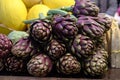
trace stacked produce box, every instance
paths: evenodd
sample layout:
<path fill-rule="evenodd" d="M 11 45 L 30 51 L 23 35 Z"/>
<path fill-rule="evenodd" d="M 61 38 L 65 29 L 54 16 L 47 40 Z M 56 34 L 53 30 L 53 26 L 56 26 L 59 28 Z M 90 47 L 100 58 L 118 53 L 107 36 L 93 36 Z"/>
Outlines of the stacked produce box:
<path fill-rule="evenodd" d="M 62 7 L 58 9 L 52 9 L 48 11 L 47 16 L 44 17 L 44 15 L 40 13 L 40 17 L 32 20 L 23 21 L 27 24 L 29 24 L 29 28 L 26 32 L 16 31 L 11 32 L 8 36 L 3 34 L 0 34 L 0 58 L 1 56 L 0 63 L 0 68 L 1 72 L 3 70 L 12 73 L 17 73 L 21 74 L 26 72 L 27 73 L 33 76 L 37 76 L 42 77 L 48 76 L 51 74 L 55 75 L 55 74 L 67 76 L 73 76 L 73 78 L 75 74 L 82 75 L 84 74 L 84 76 L 89 77 L 100 77 L 105 75 L 108 70 L 108 57 L 109 57 L 108 53 L 105 48 L 104 39 L 105 35 L 107 32 L 111 27 L 111 19 L 108 17 L 99 13 L 99 9 L 94 3 L 89 0 L 75 0 L 75 4 L 73 6 L 69 7 Z"/>

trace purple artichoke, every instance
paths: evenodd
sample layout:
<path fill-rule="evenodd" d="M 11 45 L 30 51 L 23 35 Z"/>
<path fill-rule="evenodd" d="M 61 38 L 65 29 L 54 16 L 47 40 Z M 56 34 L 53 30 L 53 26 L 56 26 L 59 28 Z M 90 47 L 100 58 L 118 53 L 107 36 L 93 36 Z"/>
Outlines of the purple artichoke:
<path fill-rule="evenodd" d="M 66 54 L 60 58 L 58 62 L 57 63 L 57 69 L 59 73 L 62 73 L 67 75 L 76 74 L 80 72 L 81 68 L 81 64 L 80 63 L 76 58 L 76 57 L 73 56 L 69 53 Z"/>
<path fill-rule="evenodd" d="M 94 17 L 95 21 L 104 26 L 106 31 L 107 31 L 111 28 L 112 20 L 112 19 L 104 15 L 100 14 L 99 14 L 96 20 Z"/>
<path fill-rule="evenodd" d="M 25 67 L 24 65 L 25 65 L 23 60 L 19 58 L 17 58 L 17 57 L 12 55 L 8 55 L 5 59 L 5 63 L 4 61 L 5 65 L 5 69 L 10 72 L 23 72 Z"/>
<path fill-rule="evenodd" d="M 34 39 L 36 41 L 40 43 L 44 43 L 49 41 L 51 39 L 51 35 L 52 29 L 50 22 L 47 20 L 37 20 L 33 22 L 30 27 L 30 37 Z"/>
<path fill-rule="evenodd" d="M 75 16 L 78 17 L 81 15 L 92 16 L 97 16 L 99 12 L 99 8 L 94 4 L 96 3 L 89 1 L 91 0 L 75 0 L 75 5 L 73 6 L 73 10 L 72 11 Z"/>
<path fill-rule="evenodd" d="M 43 54 L 38 54 L 40 55 L 35 56 L 29 61 L 27 65 L 27 69 L 29 73 L 30 74 L 34 76 L 38 76 L 41 77 L 45 76 L 51 71 L 52 67 L 52 63 L 50 59 L 47 55 Z"/>
<path fill-rule="evenodd" d="M 100 24 L 94 20 L 94 17 L 86 16 L 81 16 L 83 17 L 79 17 L 77 23 L 76 23 L 78 28 L 79 28 L 81 34 L 83 34 L 93 38 L 97 38 L 103 36 L 103 34 L 104 34 L 106 29 L 104 28 L 106 27 Z"/>
<path fill-rule="evenodd" d="M 104 75 L 107 71 L 108 69 L 108 60 L 107 62 L 108 57 L 108 53 L 103 49 L 99 49 L 93 52 L 94 54 L 94 55 L 90 57 L 85 59 L 84 62 L 84 67 L 83 65 L 84 71 L 84 72 L 86 75 L 95 77 Z"/>
<path fill-rule="evenodd" d="M 75 20 L 70 17 L 70 15 L 60 16 L 62 15 L 55 15 L 53 19 L 53 31 L 57 38 L 61 39 L 65 41 L 69 41 L 69 40 L 74 38 L 78 32 L 78 28 L 76 27 Z"/>
<path fill-rule="evenodd" d="M 29 57 L 35 54 L 37 50 L 36 50 L 32 44 L 30 39 L 28 38 L 30 37 L 25 37 L 27 38 L 22 38 L 17 42 L 14 44 L 11 50 L 12 54 L 18 57 L 24 58 Z"/>
<path fill-rule="evenodd" d="M 51 41 L 47 46 L 47 52 L 50 57 L 54 60 L 58 59 L 63 55 L 65 54 L 66 50 L 65 44 L 62 43 L 56 40 L 51 40 Z"/>
<path fill-rule="evenodd" d="M 10 53 L 12 47 L 12 43 L 10 39 L 8 39 L 8 37 L 4 34 L 0 34 L 0 58 L 3 58 Z"/>
<path fill-rule="evenodd" d="M 80 34 L 78 34 L 75 38 L 72 43 L 71 49 L 73 53 L 77 55 L 77 56 L 81 58 L 82 57 L 90 57 L 88 56 L 93 55 L 93 53 L 91 53 L 94 48 L 94 44 L 92 40 L 88 37 Z"/>

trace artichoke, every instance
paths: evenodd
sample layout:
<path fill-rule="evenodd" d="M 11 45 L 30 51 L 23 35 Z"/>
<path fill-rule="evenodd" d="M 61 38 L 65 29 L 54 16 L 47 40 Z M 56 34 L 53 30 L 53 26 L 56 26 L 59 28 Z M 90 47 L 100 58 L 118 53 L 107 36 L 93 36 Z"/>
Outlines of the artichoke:
<path fill-rule="evenodd" d="M 92 38 L 98 38 L 104 35 L 106 29 L 105 26 L 104 26 L 100 24 L 94 20 L 94 17 L 86 16 L 81 16 L 83 17 L 79 17 L 77 23 L 76 23 L 78 28 L 79 28 L 81 34 L 87 35 L 88 36 Z"/>
<path fill-rule="evenodd" d="M 47 20 L 37 20 L 33 22 L 30 27 L 30 31 L 29 34 L 30 32 L 30 37 L 34 39 L 36 41 L 40 43 L 44 43 L 49 41 L 51 39 L 52 35 L 51 36 L 52 30 L 52 28 L 50 22 Z"/>
<path fill-rule="evenodd" d="M 30 74 L 34 76 L 38 76 L 41 77 L 45 76 L 51 71 L 52 67 L 52 62 L 48 56 L 44 54 L 40 54 L 36 56 L 35 56 L 29 61 L 27 65 L 27 69 L 29 73 Z"/>
<path fill-rule="evenodd" d="M 69 53 L 66 54 L 59 59 L 56 64 L 57 67 L 57 71 L 60 73 L 67 75 L 75 74 L 79 73 L 81 69 L 81 65 L 79 61 L 77 61 L 76 57 L 73 56 Z"/>
<path fill-rule="evenodd" d="M 24 70 L 24 65 L 25 65 L 23 60 L 15 56 L 11 55 L 10 55 L 6 57 L 4 61 L 6 71 L 7 71 L 15 73 L 13 72 L 18 73 L 25 71 Z"/>
<path fill-rule="evenodd" d="M 105 50 L 106 49 L 101 46 L 99 46 L 99 47 L 95 49 L 94 54 L 98 55 L 96 54 L 100 55 L 99 54 L 108 62 L 108 56 L 109 58 L 108 52 Z"/>
<path fill-rule="evenodd" d="M 92 52 L 94 48 L 94 44 L 92 40 L 87 36 L 86 36 L 79 34 L 78 34 L 73 41 L 71 47 L 72 52 L 78 56 L 79 58 L 84 57 L 89 57 L 89 56 L 94 54 L 90 52 Z"/>
<path fill-rule="evenodd" d="M 9 33 L 8 36 L 8 37 L 12 42 L 14 44 L 20 39 L 24 37 L 30 36 L 28 35 L 29 34 L 23 31 L 13 31 Z"/>
<path fill-rule="evenodd" d="M 4 34 L 0 34 L 0 58 L 3 58 L 10 53 L 12 47 L 12 43 L 10 39 Z"/>
<path fill-rule="evenodd" d="M 108 60 L 107 62 L 108 57 L 108 53 L 103 49 L 98 49 L 98 50 L 94 52 L 94 55 L 90 57 L 85 59 L 84 62 L 84 73 L 88 76 L 97 77 L 98 76 L 102 76 L 107 72 L 108 68 Z"/>
<path fill-rule="evenodd" d="M 75 0 L 75 5 L 73 7 L 72 11 L 75 16 L 78 17 L 82 15 L 91 16 L 97 16 L 99 12 L 99 8 L 97 7 L 95 3 L 89 0 Z"/>
<path fill-rule="evenodd" d="M 29 57 L 35 54 L 37 50 L 36 50 L 32 44 L 31 39 L 30 41 L 29 37 L 24 37 L 26 38 L 21 38 L 19 41 L 14 44 L 11 50 L 12 54 L 18 57 L 24 58 Z"/>
<path fill-rule="evenodd" d="M 62 43 L 58 41 L 53 39 L 54 40 L 50 40 L 52 41 L 47 45 L 47 50 L 45 51 L 47 51 L 49 56 L 54 60 L 58 59 L 63 55 L 64 55 L 66 51 L 65 44 Z"/>
<path fill-rule="evenodd" d="M 73 39 L 78 32 L 78 28 L 76 27 L 75 20 L 74 19 L 69 16 L 71 15 L 65 15 L 63 16 L 59 15 L 55 15 L 53 18 L 53 31 L 56 36 L 58 39 L 62 39 L 64 41 L 68 41 L 72 39 Z"/>

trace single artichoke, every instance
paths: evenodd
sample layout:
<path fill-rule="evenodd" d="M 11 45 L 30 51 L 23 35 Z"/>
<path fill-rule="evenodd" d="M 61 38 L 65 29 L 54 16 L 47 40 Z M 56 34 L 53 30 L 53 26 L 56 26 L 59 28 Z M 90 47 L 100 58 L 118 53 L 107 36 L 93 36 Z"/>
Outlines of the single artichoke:
<path fill-rule="evenodd" d="M 0 34 L 0 58 L 3 58 L 10 53 L 12 47 L 12 43 L 10 39 L 8 39 L 8 37 L 4 34 Z"/>
<path fill-rule="evenodd" d="M 14 44 L 20 39 L 24 37 L 30 36 L 28 35 L 29 34 L 23 31 L 13 31 L 9 33 L 8 36 L 8 37 L 12 42 Z"/>
<path fill-rule="evenodd" d="M 87 36 L 86 36 L 79 34 L 78 34 L 73 41 L 71 47 L 72 52 L 77 55 L 77 56 L 81 58 L 82 57 L 89 57 L 89 56 L 94 54 L 90 52 L 92 52 L 94 48 L 94 44 L 92 40 Z"/>
<path fill-rule="evenodd" d="M 62 43 L 56 40 L 51 40 L 51 41 L 47 46 L 47 50 L 46 50 L 49 56 L 54 60 L 58 59 L 63 55 L 64 55 L 66 51 L 65 44 Z"/>
<path fill-rule="evenodd" d="M 99 46 L 99 47 L 95 49 L 94 54 L 98 55 L 96 54 L 100 55 L 99 54 L 108 62 L 108 60 L 109 56 L 107 51 L 105 50 L 106 49 L 102 47 L 104 46 Z"/>
<path fill-rule="evenodd" d="M 108 60 L 108 55 L 106 51 L 103 49 L 99 49 L 93 53 L 96 54 L 90 57 L 85 59 L 84 66 L 84 73 L 88 76 L 97 77 L 98 76 L 102 76 L 107 72 L 108 68 L 108 63 L 107 58 Z"/>
<path fill-rule="evenodd" d="M 36 50 L 32 44 L 30 39 L 28 38 L 30 37 L 25 37 L 27 38 L 22 38 L 17 42 L 14 44 L 11 50 L 12 54 L 18 57 L 24 58 L 29 57 L 35 54 L 37 50 Z"/>
<path fill-rule="evenodd" d="M 60 73 L 68 75 L 75 74 L 79 73 L 81 69 L 81 65 L 79 61 L 77 61 L 76 57 L 74 57 L 69 53 L 66 54 L 62 57 L 60 58 L 56 65 L 57 65 L 57 71 Z"/>
<path fill-rule="evenodd" d="M 73 6 L 73 10 L 72 11 L 75 16 L 78 17 L 82 15 L 91 16 L 97 16 L 99 12 L 99 8 L 97 7 L 95 3 L 89 0 L 75 0 L 75 5 Z"/>
<path fill-rule="evenodd" d="M 79 17 L 77 23 L 76 23 L 78 28 L 79 28 L 81 34 L 87 35 L 88 36 L 92 38 L 98 38 L 104 35 L 106 28 L 105 30 L 105 26 L 102 25 L 95 21 L 93 17 L 87 16 L 81 16 L 83 17 Z"/>
<path fill-rule="evenodd" d="M 36 41 L 40 43 L 44 43 L 49 41 L 50 40 L 52 35 L 51 36 L 52 28 L 50 22 L 47 20 L 37 20 L 33 22 L 30 27 L 30 37 L 34 39 Z"/>
<path fill-rule="evenodd" d="M 52 63 L 50 59 L 47 55 L 43 54 L 38 54 L 40 55 L 35 56 L 29 61 L 27 65 L 27 69 L 29 73 L 30 74 L 34 76 L 38 76 L 41 77 L 45 76 L 51 71 L 52 67 Z"/>
<path fill-rule="evenodd" d="M 53 18 L 53 31 L 56 36 L 58 39 L 62 39 L 64 41 L 68 41 L 74 38 L 75 36 L 78 32 L 78 28 L 76 27 L 75 20 L 74 19 L 69 16 L 71 15 L 60 16 L 62 15 L 55 15 Z"/>
<path fill-rule="evenodd" d="M 25 65 L 23 60 L 19 58 L 15 57 L 17 56 L 10 55 L 6 57 L 4 61 L 6 71 L 12 72 L 15 73 L 13 72 L 17 73 L 25 71 L 24 70 L 24 65 Z"/>

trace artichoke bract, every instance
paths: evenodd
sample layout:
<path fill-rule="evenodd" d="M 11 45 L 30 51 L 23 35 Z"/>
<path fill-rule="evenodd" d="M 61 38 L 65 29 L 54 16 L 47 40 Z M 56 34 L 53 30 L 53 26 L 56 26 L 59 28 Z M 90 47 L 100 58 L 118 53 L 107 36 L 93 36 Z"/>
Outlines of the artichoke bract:
<path fill-rule="evenodd" d="M 105 30 L 105 26 L 102 25 L 95 21 L 93 17 L 87 16 L 81 16 L 83 17 L 79 17 L 77 23 L 76 23 L 78 28 L 79 28 L 81 34 L 83 34 L 93 38 L 97 38 L 103 36 L 103 33 L 104 35 L 106 28 Z"/>
<path fill-rule="evenodd" d="M 85 60 L 84 65 L 84 73 L 88 76 L 96 77 L 97 76 L 103 76 L 108 70 L 108 60 L 107 62 L 108 57 L 108 53 L 103 49 L 99 49 L 93 53 L 96 54 L 90 57 L 85 59 L 84 62 Z"/>
<path fill-rule="evenodd" d="M 81 68 L 81 64 L 80 63 L 76 58 L 77 57 L 72 56 L 70 53 L 66 53 L 65 55 L 60 58 L 56 64 L 57 68 L 57 71 L 60 73 L 67 75 L 76 74 L 80 72 Z"/>
<path fill-rule="evenodd" d="M 75 36 L 76 34 L 77 36 L 78 30 L 77 26 L 76 28 L 75 20 L 74 19 L 69 16 L 71 15 L 60 16 L 62 15 L 55 15 L 53 18 L 53 31 L 56 36 L 58 39 L 62 39 L 64 41 L 68 41 L 74 38 Z"/>
<path fill-rule="evenodd" d="M 30 27 L 30 37 L 34 39 L 36 41 L 40 43 L 45 43 L 47 42 L 51 39 L 52 35 L 51 37 L 52 29 L 50 22 L 47 20 L 37 20 L 33 22 Z"/>
<path fill-rule="evenodd" d="M 72 11 L 75 16 L 78 17 L 82 15 L 91 16 L 97 16 L 99 12 L 99 8 L 95 5 L 95 3 L 89 0 L 75 0 L 75 5 L 73 6 L 73 10 Z"/>
<path fill-rule="evenodd" d="M 18 58 L 17 57 L 12 55 L 8 55 L 5 59 L 4 62 L 5 60 L 4 64 L 5 62 L 5 67 L 6 71 L 13 72 L 17 73 L 25 71 L 24 70 L 24 61 L 22 59 Z"/>
<path fill-rule="evenodd" d="M 52 67 L 52 62 L 48 56 L 44 54 L 40 54 L 36 56 L 35 56 L 29 61 L 27 65 L 27 69 L 29 73 L 30 74 L 34 76 L 37 76 L 42 77 L 47 76 L 47 74 L 51 71 Z"/>
<path fill-rule="evenodd" d="M 10 39 L 4 34 L 0 34 L 0 58 L 3 58 L 10 53 L 12 46 L 13 45 Z"/>
<path fill-rule="evenodd" d="M 26 37 L 30 35 L 24 31 L 13 31 L 9 33 L 8 36 L 8 37 L 12 42 L 14 44 L 20 39 L 24 37 Z"/>
<path fill-rule="evenodd" d="M 63 55 L 65 54 L 66 50 L 65 44 L 62 43 L 58 41 L 53 39 L 54 40 L 50 40 L 52 41 L 47 45 L 47 50 L 46 50 L 49 56 L 54 60 L 58 59 Z"/>
<path fill-rule="evenodd" d="M 94 18 L 96 22 L 97 22 L 105 27 L 105 31 L 107 31 L 111 28 L 112 20 L 110 17 L 105 16 L 105 13 L 103 16 L 101 12 L 101 15 L 99 12 L 97 19 Z"/>
<path fill-rule="evenodd" d="M 88 57 L 94 53 L 90 53 L 92 52 L 94 48 L 94 44 L 92 40 L 87 36 L 86 36 L 79 34 L 78 34 L 73 41 L 71 47 L 71 49 L 73 53 L 74 55 L 75 53 L 78 57 L 82 58 L 80 57 Z"/>
<path fill-rule="evenodd" d="M 19 41 L 14 44 L 11 50 L 12 54 L 18 57 L 24 58 L 29 57 L 35 54 L 37 50 L 36 50 L 32 44 L 31 39 L 30 41 L 29 37 L 24 37 L 26 38 L 21 38 Z"/>

